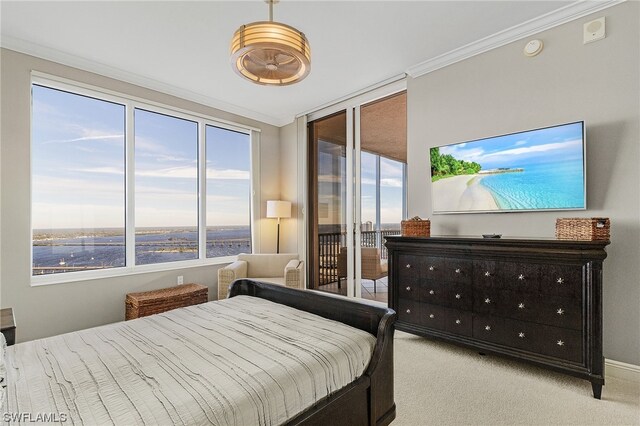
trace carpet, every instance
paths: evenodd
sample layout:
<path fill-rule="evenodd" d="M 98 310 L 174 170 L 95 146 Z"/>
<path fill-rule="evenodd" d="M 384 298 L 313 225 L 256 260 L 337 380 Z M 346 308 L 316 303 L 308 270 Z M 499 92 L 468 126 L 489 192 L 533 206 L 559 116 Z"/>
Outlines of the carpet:
<path fill-rule="evenodd" d="M 395 337 L 395 399 L 397 407 L 397 416 L 393 426 L 408 425 L 583 425 L 640 425 L 640 385 L 630 381 L 612 378 L 606 379 L 601 400 L 593 399 L 590 382 L 493 355 L 480 356 L 477 351 L 396 331 Z"/>

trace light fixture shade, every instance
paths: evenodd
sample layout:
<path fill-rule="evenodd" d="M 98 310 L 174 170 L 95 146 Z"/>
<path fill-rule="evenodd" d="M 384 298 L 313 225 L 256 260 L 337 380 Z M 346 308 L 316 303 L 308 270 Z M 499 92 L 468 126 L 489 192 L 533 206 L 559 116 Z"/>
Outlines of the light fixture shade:
<path fill-rule="evenodd" d="M 291 202 L 288 201 L 270 200 L 267 203 L 267 218 L 291 218 Z"/>
<path fill-rule="evenodd" d="M 281 23 L 270 21 L 260 21 L 241 26 L 234 34 L 231 44 L 231 61 L 234 71 L 241 76 L 255 83 L 265 85 L 287 85 L 295 83 L 305 78 L 310 73 L 311 57 L 309 42 L 303 33 L 292 27 Z"/>

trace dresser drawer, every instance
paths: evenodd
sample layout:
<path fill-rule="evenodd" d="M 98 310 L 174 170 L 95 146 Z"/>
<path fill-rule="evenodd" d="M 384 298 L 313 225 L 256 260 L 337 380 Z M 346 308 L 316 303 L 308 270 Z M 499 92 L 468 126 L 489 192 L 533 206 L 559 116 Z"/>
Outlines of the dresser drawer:
<path fill-rule="evenodd" d="M 583 266 L 579 265 L 557 265 L 546 265 L 542 270 L 540 281 L 540 293 L 578 298 L 582 298 Z"/>
<path fill-rule="evenodd" d="M 472 336 L 473 316 L 471 312 L 448 308 L 441 306 L 429 304 L 422 304 L 421 313 L 422 324 L 431 328 L 459 335 L 468 336 Z"/>
<path fill-rule="evenodd" d="M 582 335 L 580 331 L 509 319 L 491 316 L 475 315 L 473 319 L 473 337 L 477 339 L 487 341 L 506 346 L 579 363 L 583 362 L 582 351 Z"/>
<path fill-rule="evenodd" d="M 440 263 L 440 268 L 439 272 L 441 280 L 452 283 L 470 284 L 473 277 L 473 265 L 472 261 L 463 259 L 453 258 L 441 258 Z"/>
<path fill-rule="evenodd" d="M 495 290 L 475 289 L 474 294 L 474 305 L 473 309 L 475 313 L 492 315 L 537 323 L 578 330 L 582 330 L 582 310 L 580 300 L 555 296 L 536 295 L 505 290 Z"/>
<path fill-rule="evenodd" d="M 405 322 L 414 324 L 419 322 L 420 316 L 420 303 L 411 299 L 399 298 L 398 301 L 397 313 L 398 317 L 398 322 Z"/>
<path fill-rule="evenodd" d="M 428 278 L 436 278 L 436 271 L 440 269 L 433 265 L 432 257 L 417 255 L 398 255 L 397 270 L 399 282 L 399 286 L 403 287 L 410 286 L 416 286 L 421 282 Z"/>
<path fill-rule="evenodd" d="M 473 305 L 473 295 L 470 284 L 466 283 L 455 283 L 443 281 L 434 281 L 430 280 L 421 284 L 420 289 L 420 302 L 454 308 L 461 310 L 471 310 Z"/>
<path fill-rule="evenodd" d="M 420 299 L 421 288 L 423 287 L 416 283 L 405 282 L 403 285 L 399 285 L 398 290 L 398 297 L 402 299 L 412 300 L 418 302 Z"/>
<path fill-rule="evenodd" d="M 473 264 L 470 260 L 432 256 L 410 255 L 398 255 L 398 276 L 401 283 L 414 284 L 427 280 L 432 281 L 442 281 L 458 283 L 470 283 L 472 279 Z"/>
<path fill-rule="evenodd" d="M 539 292 L 540 274 L 540 265 L 534 264 L 480 260 L 474 261 L 474 283 L 480 288 L 501 290 L 503 289 L 535 294 Z"/>

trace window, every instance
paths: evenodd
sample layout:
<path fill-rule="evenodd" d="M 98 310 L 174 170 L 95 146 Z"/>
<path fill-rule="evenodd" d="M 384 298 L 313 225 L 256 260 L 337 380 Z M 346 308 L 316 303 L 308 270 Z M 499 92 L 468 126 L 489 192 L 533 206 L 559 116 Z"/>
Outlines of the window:
<path fill-rule="evenodd" d="M 381 230 L 397 230 L 399 225 L 403 218 L 403 211 L 405 191 L 404 185 L 405 163 L 398 161 L 380 156 L 380 202 Z"/>
<path fill-rule="evenodd" d="M 140 109 L 136 109 L 134 114 L 135 138 L 135 209 L 136 227 L 135 236 L 136 264 L 158 263 L 198 258 L 198 154 L 198 123 Z"/>
<path fill-rule="evenodd" d="M 251 252 L 250 209 L 250 140 L 249 135 L 213 126 L 206 126 L 207 202 L 207 258 L 232 255 Z"/>
<path fill-rule="evenodd" d="M 37 85 L 32 86 L 32 199 L 33 275 L 119 267 L 125 266 L 125 106 L 123 105 Z"/>
<path fill-rule="evenodd" d="M 38 78 L 32 85 L 32 272 L 35 283 L 58 282 L 50 275 L 75 272 L 64 281 L 202 264 L 207 260 L 251 251 L 251 153 L 254 146 L 252 132 L 194 114 L 174 111 L 137 100 L 76 87 L 66 84 Z"/>

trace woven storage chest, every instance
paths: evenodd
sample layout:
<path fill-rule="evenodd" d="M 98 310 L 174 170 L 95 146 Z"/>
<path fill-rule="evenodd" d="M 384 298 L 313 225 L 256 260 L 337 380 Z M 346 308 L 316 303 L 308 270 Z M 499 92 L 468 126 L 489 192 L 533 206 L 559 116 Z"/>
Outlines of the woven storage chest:
<path fill-rule="evenodd" d="M 126 314 L 125 319 L 128 320 L 146 316 L 163 312 L 178 308 L 208 302 L 208 287 L 198 284 L 186 284 L 178 286 L 152 291 L 136 293 L 130 293 L 126 295 Z"/>
<path fill-rule="evenodd" d="M 415 236 L 430 237 L 430 219 L 423 220 L 418 217 L 413 218 L 408 220 L 401 221 L 401 230 L 402 236 Z"/>
<path fill-rule="evenodd" d="M 558 218 L 556 221 L 556 238 L 566 240 L 580 240 L 585 241 L 606 240 L 610 240 L 610 220 L 607 218 Z"/>

